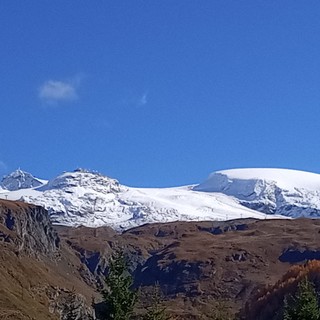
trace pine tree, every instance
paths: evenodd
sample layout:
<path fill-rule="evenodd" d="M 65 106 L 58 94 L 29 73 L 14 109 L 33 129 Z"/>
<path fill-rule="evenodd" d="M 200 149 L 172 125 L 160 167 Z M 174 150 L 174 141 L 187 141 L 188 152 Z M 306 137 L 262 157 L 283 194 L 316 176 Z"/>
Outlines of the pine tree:
<path fill-rule="evenodd" d="M 109 261 L 109 273 L 105 280 L 107 288 L 103 292 L 103 296 L 108 308 L 108 315 L 106 319 L 119 320 L 130 320 L 137 298 L 137 294 L 132 288 L 133 280 L 131 276 L 128 271 L 128 265 L 122 250 L 117 249 L 112 255 Z"/>
<path fill-rule="evenodd" d="M 285 298 L 284 305 L 284 313 L 283 320 L 320 320 L 320 312 L 318 304 L 318 300 L 317 295 L 312 283 L 309 282 L 307 278 L 299 283 L 297 294 L 289 299 Z"/>
<path fill-rule="evenodd" d="M 147 313 L 143 316 L 143 320 L 168 320 L 171 318 L 167 315 L 166 310 L 166 308 L 161 305 L 161 289 L 158 283 L 153 287 L 153 292 L 151 298 L 151 304 L 147 309 Z"/>
<path fill-rule="evenodd" d="M 209 319 L 216 320 L 231 320 L 234 318 L 231 314 L 227 304 L 226 302 L 222 300 L 218 300 L 215 305 L 210 316 L 209 315 Z"/>

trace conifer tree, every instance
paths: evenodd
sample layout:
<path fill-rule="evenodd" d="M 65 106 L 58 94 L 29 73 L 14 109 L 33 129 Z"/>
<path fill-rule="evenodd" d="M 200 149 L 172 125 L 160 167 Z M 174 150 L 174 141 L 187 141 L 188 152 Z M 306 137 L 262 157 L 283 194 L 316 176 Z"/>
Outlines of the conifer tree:
<path fill-rule="evenodd" d="M 143 316 L 143 320 L 168 320 L 171 318 L 167 315 L 166 310 L 166 308 L 162 306 L 161 301 L 161 289 L 158 283 L 157 282 L 153 288 L 153 290 L 152 295 L 150 301 L 151 299 L 151 304 L 147 309 L 147 313 Z"/>
<path fill-rule="evenodd" d="M 105 280 L 107 288 L 103 292 L 103 296 L 108 308 L 108 315 L 106 319 L 119 320 L 130 320 L 137 298 L 137 294 L 132 288 L 133 280 L 131 276 L 128 271 L 128 265 L 126 259 L 124 255 L 123 250 L 117 249 L 112 255 L 109 261 L 109 273 Z"/>
<path fill-rule="evenodd" d="M 216 320 L 230 320 L 234 319 L 234 318 L 230 312 L 230 311 L 226 302 L 222 300 L 218 300 L 215 305 L 210 316 L 209 315 L 209 319 Z"/>
<path fill-rule="evenodd" d="M 289 299 L 286 298 L 284 302 L 284 313 L 283 320 L 320 320 L 320 312 L 318 304 L 318 300 L 316 292 L 312 283 L 306 278 L 300 282 L 298 288 L 297 294 Z"/>

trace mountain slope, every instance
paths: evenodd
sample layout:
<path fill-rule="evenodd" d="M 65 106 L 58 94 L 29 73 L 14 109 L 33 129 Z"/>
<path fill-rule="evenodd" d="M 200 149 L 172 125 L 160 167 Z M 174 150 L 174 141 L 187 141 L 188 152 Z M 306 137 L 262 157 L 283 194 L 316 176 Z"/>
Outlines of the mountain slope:
<path fill-rule="evenodd" d="M 260 169 L 256 168 L 254 169 L 241 169 L 225 170 L 212 173 L 205 182 L 193 188 L 195 190 L 205 192 L 220 192 L 226 195 L 234 197 L 238 199 L 240 204 L 252 209 L 269 214 L 277 214 L 292 217 L 320 217 L 320 175 L 318 174 L 294 170 L 282 169 L 272 169 L 268 168 Z"/>
<path fill-rule="evenodd" d="M 258 290 L 277 281 L 290 265 L 312 259 L 320 259 L 319 243 L 320 239 L 320 220 L 303 219 L 270 221 L 266 220 L 242 219 L 234 221 L 200 222 L 180 222 L 152 224 L 136 227 L 120 234 L 107 227 L 96 228 L 56 226 L 52 228 L 47 212 L 42 208 L 19 202 L 0 200 L 0 207 L 0 256 L 0 319 L 25 320 L 63 320 L 71 302 L 82 315 L 76 319 L 86 320 L 91 312 L 90 303 L 94 295 L 95 307 L 99 308 L 101 296 L 96 292 L 97 284 L 103 283 L 105 273 L 108 269 L 107 263 L 112 249 L 120 245 L 126 248 L 126 253 L 134 278 L 134 285 L 141 288 L 141 297 L 144 306 L 149 304 L 151 288 L 156 282 L 164 294 L 164 303 L 169 314 L 175 318 L 184 320 L 211 319 L 215 302 L 226 301 L 234 314 Z M 75 292 L 77 300 L 73 301 Z M 251 320 L 257 317 L 247 317 Z"/>
<path fill-rule="evenodd" d="M 39 187 L 47 183 L 47 181 L 45 180 L 39 179 L 28 173 L 19 169 L 16 170 L 10 174 L 4 177 L 3 178 L 0 184 L 0 189 L 2 189 L 12 191 L 21 189 L 25 189 Z"/>
<path fill-rule="evenodd" d="M 22 172 L 9 175 L 10 179 L 5 185 L 8 190 L 1 190 L 0 197 L 12 200 L 20 200 L 45 207 L 49 211 L 52 221 L 56 224 L 75 226 L 82 225 L 92 227 L 107 225 L 119 230 L 126 229 L 146 223 L 159 222 L 213 220 L 226 220 L 251 217 L 261 219 L 270 218 L 301 217 L 320 217 L 320 175 L 301 171 L 282 169 L 239 169 L 219 171 L 211 174 L 206 181 L 198 185 L 169 188 L 134 188 L 122 185 L 116 180 L 95 172 L 79 169 L 72 172 L 66 172 L 49 181 L 40 180 L 27 173 Z M 34 187 L 36 180 L 40 184 Z M 28 185 L 32 187 L 22 189 Z"/>
<path fill-rule="evenodd" d="M 83 277 L 75 271 L 82 265 L 77 256 L 65 245 L 61 241 L 58 235 L 52 226 L 47 212 L 43 208 L 19 202 L 0 200 L 0 319 L 15 320 L 57 320 L 66 319 L 66 306 L 70 305 L 73 289 L 76 293 L 76 298 L 79 303 L 79 313 L 90 313 L 91 296 L 95 294 L 94 288 L 83 281 Z M 84 316 L 79 319 L 86 320 L 90 317 Z"/>
<path fill-rule="evenodd" d="M 1 194 L 11 200 L 21 200 L 25 202 L 43 206 L 48 210 L 54 223 L 72 226 L 82 225 L 93 227 L 108 225 L 116 229 L 125 229 L 146 223 L 157 222 L 166 222 L 182 220 L 225 220 L 249 217 L 261 219 L 265 218 L 265 214 L 242 206 L 237 199 L 220 193 L 209 193 L 192 190 L 192 186 L 169 188 L 133 188 L 121 185 L 118 181 L 94 172 L 83 170 L 77 170 L 73 172 L 66 172 L 38 188 L 21 189 Z"/>

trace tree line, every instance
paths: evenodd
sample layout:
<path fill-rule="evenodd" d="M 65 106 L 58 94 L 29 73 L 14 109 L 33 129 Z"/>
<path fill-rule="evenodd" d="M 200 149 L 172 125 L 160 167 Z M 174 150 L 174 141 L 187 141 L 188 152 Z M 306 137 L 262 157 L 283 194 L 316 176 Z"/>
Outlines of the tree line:
<path fill-rule="evenodd" d="M 317 292 L 320 288 L 320 262 L 316 261 L 311 261 L 303 265 L 293 266 L 275 285 L 266 287 L 265 289 L 261 290 L 248 301 L 244 309 L 237 316 L 231 315 L 230 310 L 222 303 L 218 303 L 211 313 L 206 319 L 217 320 L 233 320 L 237 319 L 250 320 L 320 320 L 320 315 L 319 298 Z M 133 279 L 128 270 L 128 262 L 122 250 L 117 248 L 112 254 L 109 260 L 109 270 L 105 280 L 105 288 L 102 292 L 105 309 L 103 315 L 99 315 L 99 320 L 174 320 L 175 318 L 168 313 L 167 309 L 163 306 L 161 287 L 156 283 L 149 295 L 149 303 L 140 314 L 135 313 L 136 307 L 140 300 L 139 290 L 133 288 Z M 76 312 L 70 306 L 70 310 L 64 320 L 78 320 Z"/>
<path fill-rule="evenodd" d="M 175 320 L 176 318 L 172 315 L 170 315 L 163 303 L 160 285 L 156 283 L 153 287 L 151 292 L 149 295 L 149 304 L 144 309 L 144 314 L 134 314 L 136 304 L 139 302 L 139 290 L 133 289 L 133 279 L 128 270 L 128 263 L 122 250 L 118 249 L 111 256 L 109 262 L 109 272 L 105 280 L 106 284 L 106 287 L 103 291 L 103 297 L 107 307 L 105 316 L 103 320 L 157 320 Z M 234 320 L 227 307 L 224 303 L 219 303 L 212 311 L 212 313 L 209 319 L 214 320 Z"/>
<path fill-rule="evenodd" d="M 149 298 L 150 302 L 146 309 L 144 314 L 138 316 L 134 314 L 135 307 L 138 301 L 139 295 L 139 291 L 133 288 L 133 279 L 128 270 L 128 263 L 125 257 L 124 252 L 120 249 L 116 249 L 109 259 L 109 272 L 105 280 L 106 286 L 102 293 L 106 306 L 105 320 L 128 320 L 132 319 L 151 320 L 167 320 L 171 319 L 161 301 L 161 290 L 159 285 L 157 284 L 153 287 L 153 291 Z"/>

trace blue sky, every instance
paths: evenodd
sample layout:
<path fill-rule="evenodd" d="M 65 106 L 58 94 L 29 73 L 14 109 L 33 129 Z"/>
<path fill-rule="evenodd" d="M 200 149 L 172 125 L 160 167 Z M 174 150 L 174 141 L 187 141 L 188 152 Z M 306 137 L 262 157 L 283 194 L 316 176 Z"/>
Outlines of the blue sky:
<path fill-rule="evenodd" d="M 210 172 L 221 169 L 247 167 L 279 167 L 299 169 L 320 173 L 319 145 L 320 129 L 320 1 L 272 0 L 219 0 L 127 0 L 107 1 L 74 0 L 36 1 L 1 0 L 0 5 L 0 100 L 1 114 L 0 137 L 0 175 L 5 174 L 19 167 L 43 178 L 51 178 L 63 171 L 82 167 L 96 170 L 118 179 L 122 183 L 133 186 L 170 186 L 201 182 Z"/>

